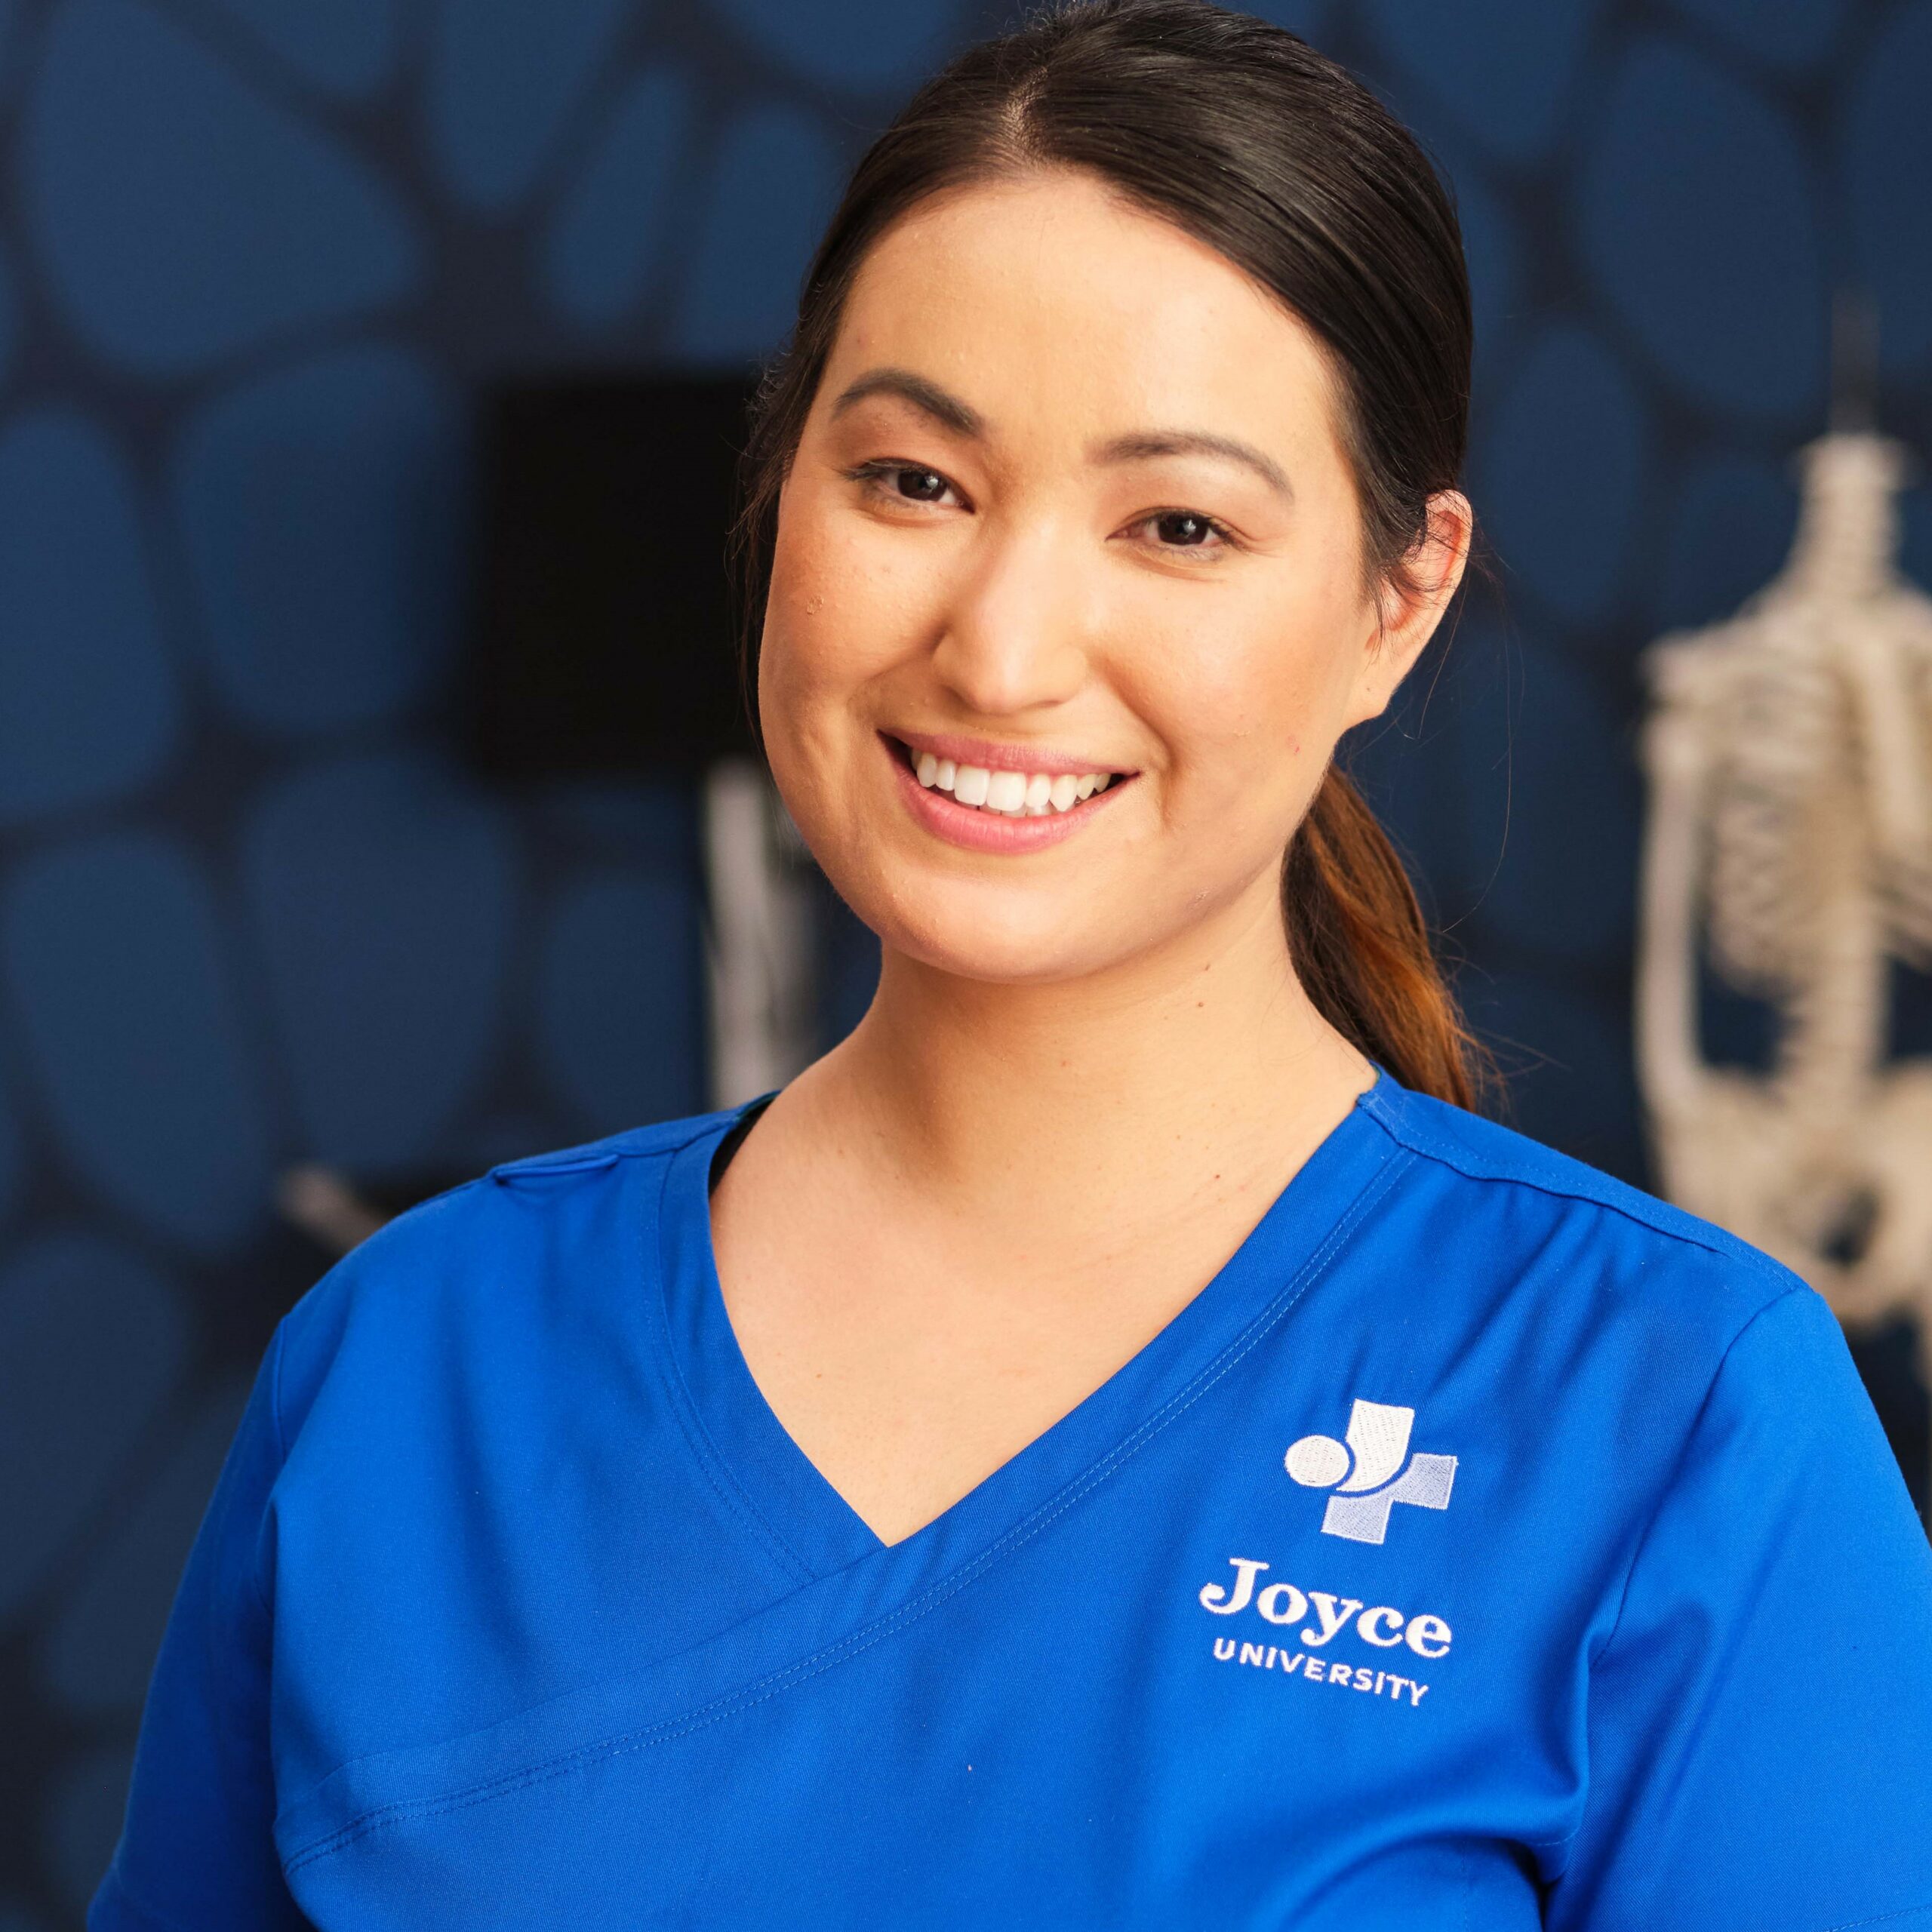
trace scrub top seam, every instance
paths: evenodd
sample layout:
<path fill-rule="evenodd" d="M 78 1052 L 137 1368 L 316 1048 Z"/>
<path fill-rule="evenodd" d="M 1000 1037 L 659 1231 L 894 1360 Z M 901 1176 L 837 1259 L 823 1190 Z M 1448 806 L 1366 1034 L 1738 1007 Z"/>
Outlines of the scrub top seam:
<path fill-rule="evenodd" d="M 586 1171 L 626 1161 L 642 1162 L 670 1158 L 715 1130 L 729 1115 L 735 1116 L 743 1109 L 731 1108 L 627 1131 L 604 1138 L 498 1164 L 479 1178 L 512 1184 L 525 1176 L 540 1180 L 549 1175 Z M 648 1144 L 623 1145 L 642 1136 L 667 1137 L 675 1128 L 679 1131 L 677 1139 L 653 1137 Z M 477 1183 L 459 1183 L 459 1189 Z"/>
<path fill-rule="evenodd" d="M 566 1752 L 456 1792 L 375 1807 L 291 1854 L 283 1866 L 288 1875 L 389 1826 L 442 1816 L 520 1791 L 593 1764 L 672 1742 L 758 1706 L 851 1660 L 935 1611 L 1008 1555 L 1039 1535 L 1213 1388 L 1273 1331 L 1327 1270 L 1368 1214 L 1415 1158 L 1415 1152 L 1391 1136 L 1395 1149 L 1365 1181 L 1348 1208 L 1276 1297 L 1186 1384 L 1114 1447 L 985 1549 L 894 1611 L 748 1685 L 679 1715 Z"/>
<path fill-rule="evenodd" d="M 1479 1164 L 1474 1157 L 1462 1160 L 1424 1135 L 1401 1115 L 1398 1103 L 1383 1100 L 1379 1085 L 1364 1095 L 1364 1104 L 1392 1137 L 1420 1158 L 1433 1161 L 1468 1180 L 1481 1183 L 1527 1187 L 1552 1197 L 1598 1208 L 1655 1234 L 1725 1260 L 1742 1263 L 1781 1286 L 1778 1300 L 1795 1285 L 1807 1285 L 1777 1260 L 1742 1242 L 1734 1247 L 1724 1241 L 1705 1238 L 1694 1229 L 1672 1226 L 1634 1206 L 1601 1193 L 1526 1172 L 1517 1172 Z"/>
<path fill-rule="evenodd" d="M 1803 1284 L 1788 1289 L 1760 1306 L 1740 1325 L 1725 1346 L 1712 1371 L 1706 1389 L 1686 1427 L 1678 1453 L 1641 1529 L 1635 1537 L 1619 1591 L 1617 1613 L 1611 1629 L 1590 1663 L 1593 1670 L 1612 1650 L 1620 1630 L 1635 1572 L 1663 1511 L 1673 1494 L 1727 1364 L 1739 1344 L 1761 1319 L 1795 1295 L 1811 1291 Z"/>
<path fill-rule="evenodd" d="M 744 1491 L 711 1436 L 686 1381 L 669 1331 L 669 1312 L 666 1302 L 666 1272 L 663 1254 L 666 1203 L 675 1157 L 703 1137 L 697 1134 L 666 1154 L 657 1180 L 657 1198 L 651 1235 L 638 1242 L 647 1282 L 653 1278 L 648 1247 L 653 1236 L 657 1249 L 654 1293 L 651 1297 L 654 1330 L 663 1372 L 672 1385 L 672 1405 L 687 1450 L 722 1505 L 747 1521 L 801 1586 L 816 1580 L 818 1573 L 792 1548 Z"/>
<path fill-rule="evenodd" d="M 1863 1928 L 1896 1924 L 1899 1921 L 1924 1917 L 1932 1914 L 1932 1904 L 1908 1907 L 1850 1921 L 1840 1921 L 1830 1927 L 1820 1928 L 1820 1932 L 1863 1932 Z"/>
<path fill-rule="evenodd" d="M 1700 1426 L 1709 1407 L 1724 1369 L 1734 1349 L 1761 1318 L 1804 1289 L 1801 1284 L 1779 1294 L 1752 1312 L 1726 1344 L 1712 1370 L 1703 1396 L 1688 1423 L 1677 1455 L 1641 1528 L 1636 1535 L 1618 1588 L 1617 1608 L 1610 1631 L 1587 1663 L 1592 1675 L 1614 1646 L 1626 1613 L 1635 1573 L 1659 1518 L 1674 1491 L 1690 1454 Z M 1592 1793 L 1586 1772 L 1577 1823 L 1568 1832 L 1553 1838 L 1519 1841 L 1536 1850 L 1552 1850 L 1577 1840 L 1590 1821 Z M 1586 1707 L 1586 1730 L 1594 1722 L 1592 1712 Z M 1848 1927 L 1834 1927 L 1826 1932 L 1850 1932 Z M 1882 1922 L 1861 1920 L 1854 1925 Z"/>

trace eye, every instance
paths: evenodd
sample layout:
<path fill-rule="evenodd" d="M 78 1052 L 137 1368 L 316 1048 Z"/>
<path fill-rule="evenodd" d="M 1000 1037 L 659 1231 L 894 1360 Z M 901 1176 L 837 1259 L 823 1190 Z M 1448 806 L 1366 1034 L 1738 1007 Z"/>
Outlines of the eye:
<path fill-rule="evenodd" d="M 921 465 L 877 458 L 859 464 L 842 472 L 848 479 L 860 482 L 867 496 L 909 503 L 937 503 L 952 486 L 941 473 Z"/>
<path fill-rule="evenodd" d="M 1205 558 L 1217 559 L 1221 552 L 1241 547 L 1229 527 L 1207 514 L 1182 509 L 1170 509 L 1152 512 L 1137 521 L 1132 529 L 1155 528 L 1158 534 L 1157 550 L 1200 552 Z"/>

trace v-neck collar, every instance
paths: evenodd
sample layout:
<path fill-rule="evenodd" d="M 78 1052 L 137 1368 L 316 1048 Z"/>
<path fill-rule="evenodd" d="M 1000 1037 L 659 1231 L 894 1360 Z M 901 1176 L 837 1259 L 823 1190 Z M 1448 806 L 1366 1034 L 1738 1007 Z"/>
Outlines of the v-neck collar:
<path fill-rule="evenodd" d="M 1095 1466 L 1126 1451 L 1137 1432 L 1190 1400 L 1291 1306 L 1407 1157 L 1376 1120 L 1374 1106 L 1393 1099 L 1393 1078 L 1378 1068 L 1377 1079 L 1298 1169 L 1218 1273 L 1136 1353 L 1075 1406 L 927 1524 L 895 1544 L 884 1543 L 804 1454 L 766 1401 L 740 1348 L 724 1304 L 711 1238 L 709 1180 L 718 1144 L 767 1095 L 723 1114 L 666 1163 L 657 1215 L 664 1324 L 675 1390 L 690 1406 L 693 1451 L 803 1583 L 869 1558 L 950 1561 L 995 1539 Z"/>

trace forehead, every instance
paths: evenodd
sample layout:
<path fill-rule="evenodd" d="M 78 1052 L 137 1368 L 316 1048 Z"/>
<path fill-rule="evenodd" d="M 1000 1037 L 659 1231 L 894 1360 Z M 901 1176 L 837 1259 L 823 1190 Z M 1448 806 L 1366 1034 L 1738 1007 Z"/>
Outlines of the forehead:
<path fill-rule="evenodd" d="M 962 395 L 1001 428 L 1084 434 L 1157 423 L 1263 438 L 1288 456 L 1332 445 L 1329 365 L 1309 328 L 1230 260 L 1171 223 L 1133 206 L 1091 174 L 1058 169 L 952 191 L 916 206 L 875 242 L 854 278 L 820 392 L 823 398 L 863 368 L 885 361 L 913 368 Z"/>

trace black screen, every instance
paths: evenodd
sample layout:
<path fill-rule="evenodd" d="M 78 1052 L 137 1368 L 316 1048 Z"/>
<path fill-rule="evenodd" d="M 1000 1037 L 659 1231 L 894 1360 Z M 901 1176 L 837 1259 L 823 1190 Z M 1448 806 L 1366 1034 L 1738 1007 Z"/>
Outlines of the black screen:
<path fill-rule="evenodd" d="M 512 780 L 693 768 L 751 745 L 739 688 L 725 550 L 752 382 L 749 376 L 580 377 L 500 385 L 485 395 L 480 429 L 480 528 L 466 725 L 472 757 L 487 774 Z"/>

